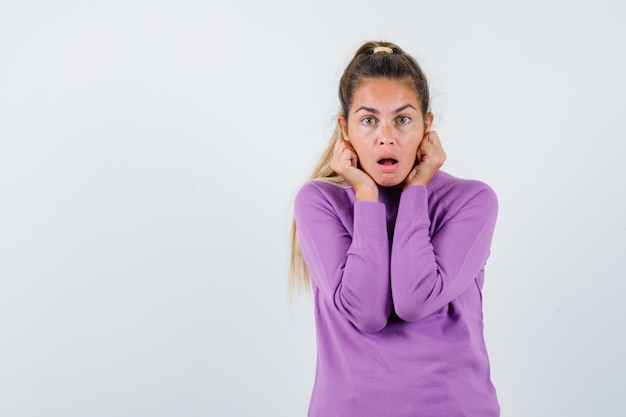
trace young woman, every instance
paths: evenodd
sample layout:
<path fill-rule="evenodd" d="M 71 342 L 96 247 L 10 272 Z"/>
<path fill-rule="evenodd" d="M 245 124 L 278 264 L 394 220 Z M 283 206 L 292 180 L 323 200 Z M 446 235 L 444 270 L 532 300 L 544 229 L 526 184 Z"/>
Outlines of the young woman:
<path fill-rule="evenodd" d="M 490 417 L 499 415 L 499 407 L 492 382 L 483 333 L 481 289 L 497 213 L 497 200 L 493 191 L 482 182 L 458 179 L 439 170 L 446 158 L 437 133 L 431 130 L 433 115 L 429 111 L 428 83 L 416 61 L 392 42 L 368 42 L 358 50 L 342 76 L 339 88 L 341 109 L 335 134 L 309 182 L 300 189 L 295 200 L 291 271 L 293 287 L 311 285 L 314 293 L 318 357 L 315 383 L 309 409 L 309 417 L 462 416 Z"/>

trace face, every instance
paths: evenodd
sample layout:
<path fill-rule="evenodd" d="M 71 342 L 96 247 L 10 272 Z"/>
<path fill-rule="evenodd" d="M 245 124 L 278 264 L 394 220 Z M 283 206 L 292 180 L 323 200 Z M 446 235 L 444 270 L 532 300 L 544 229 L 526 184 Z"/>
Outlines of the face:
<path fill-rule="evenodd" d="M 352 146 L 357 154 L 361 169 L 370 175 L 379 186 L 392 187 L 403 183 L 415 164 L 417 150 L 425 133 L 430 130 L 433 118 L 430 112 L 423 118 L 417 94 L 407 82 L 384 79 L 373 79 L 365 82 L 355 91 L 351 108 L 348 113 L 348 118 L 340 117 L 338 121 L 344 137 Z"/>

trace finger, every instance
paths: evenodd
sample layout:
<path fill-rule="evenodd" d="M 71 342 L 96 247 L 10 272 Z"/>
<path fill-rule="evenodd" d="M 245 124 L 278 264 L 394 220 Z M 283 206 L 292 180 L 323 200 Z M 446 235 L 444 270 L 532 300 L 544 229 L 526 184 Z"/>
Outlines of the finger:
<path fill-rule="evenodd" d="M 423 147 L 423 143 L 422 145 L 421 143 L 417 150 L 416 154 L 417 164 L 422 163 L 423 159 L 424 161 L 424 155 L 425 157 L 426 153 Z"/>
<path fill-rule="evenodd" d="M 434 149 L 433 143 L 430 142 L 429 137 L 428 135 L 424 137 L 418 148 L 418 153 L 421 153 L 422 155 L 431 153 Z"/>
<path fill-rule="evenodd" d="M 433 145 L 437 148 L 442 148 L 441 142 L 439 137 L 437 133 L 433 131 L 428 133 L 428 142 Z"/>
<path fill-rule="evenodd" d="M 356 154 L 351 149 L 346 146 L 341 146 L 337 153 L 334 156 L 334 161 L 337 167 L 343 172 L 343 170 L 352 167 L 356 167 L 357 162 L 357 158 Z"/>
<path fill-rule="evenodd" d="M 433 131 L 428 134 L 423 141 L 420 147 L 420 151 L 423 153 L 423 157 L 430 161 L 432 158 L 432 162 L 441 166 L 445 160 L 446 156 L 445 152 L 442 147 L 441 142 L 437 133 Z"/>
<path fill-rule="evenodd" d="M 424 152 L 432 154 L 436 154 L 443 153 L 443 149 L 439 137 L 436 132 L 431 132 L 425 135 L 424 139 L 420 145 L 420 147 Z"/>
<path fill-rule="evenodd" d="M 355 151 L 349 147 L 346 147 L 347 156 L 346 154 L 346 156 L 349 161 L 350 161 L 350 165 L 353 167 L 356 167 L 358 162 L 358 157 Z"/>
<path fill-rule="evenodd" d="M 358 156 L 356 152 L 352 146 L 351 143 L 343 139 L 341 139 L 341 152 L 348 152 L 342 156 L 347 160 L 350 160 L 352 165 L 355 166 L 358 160 Z"/>

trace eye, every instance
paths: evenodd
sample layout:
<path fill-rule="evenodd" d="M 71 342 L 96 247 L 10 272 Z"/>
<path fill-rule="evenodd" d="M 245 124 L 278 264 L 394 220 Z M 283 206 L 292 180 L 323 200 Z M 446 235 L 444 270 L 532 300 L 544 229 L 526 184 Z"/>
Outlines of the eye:
<path fill-rule="evenodd" d="M 375 124 L 376 124 L 376 119 L 373 117 L 364 117 L 361 121 L 362 124 L 367 126 L 371 126 Z"/>
<path fill-rule="evenodd" d="M 400 124 L 407 124 L 409 123 L 411 119 L 407 116 L 400 116 L 397 118 L 397 122 Z"/>

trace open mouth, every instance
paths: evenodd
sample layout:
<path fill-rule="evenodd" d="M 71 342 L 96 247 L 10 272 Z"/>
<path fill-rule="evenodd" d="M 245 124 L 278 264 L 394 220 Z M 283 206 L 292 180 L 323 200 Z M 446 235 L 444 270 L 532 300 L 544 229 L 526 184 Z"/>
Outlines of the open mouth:
<path fill-rule="evenodd" d="M 398 163 L 398 161 L 394 159 L 390 158 L 384 158 L 379 160 L 378 159 L 377 163 L 384 166 L 392 166 Z"/>

